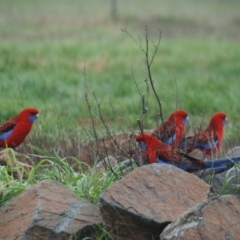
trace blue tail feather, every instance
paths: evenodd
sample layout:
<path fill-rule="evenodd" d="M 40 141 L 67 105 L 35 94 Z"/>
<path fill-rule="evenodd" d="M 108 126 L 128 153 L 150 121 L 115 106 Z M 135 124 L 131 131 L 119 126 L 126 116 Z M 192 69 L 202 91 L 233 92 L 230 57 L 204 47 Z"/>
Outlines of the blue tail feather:
<path fill-rule="evenodd" d="M 224 159 L 212 160 L 208 160 L 204 162 L 207 167 L 204 169 L 211 169 L 216 170 L 228 168 L 230 166 L 234 165 L 236 163 L 240 162 L 240 157 L 236 157 L 234 158 Z"/>
<path fill-rule="evenodd" d="M 202 165 L 198 165 L 191 163 L 187 164 L 175 165 L 178 167 L 182 169 L 183 170 L 190 171 L 207 170 L 221 170 L 228 169 L 228 168 L 233 166 L 236 163 L 240 162 L 240 157 L 236 157 L 234 158 L 228 159 L 224 159 L 210 160 L 204 161 L 204 164 Z"/>
<path fill-rule="evenodd" d="M 237 157 L 229 159 L 224 159 L 210 160 L 204 161 L 204 163 L 203 165 L 199 165 L 192 163 L 184 163 L 178 164 L 170 162 L 164 159 L 157 158 L 156 162 L 160 164 L 174 165 L 175 166 L 185 171 L 194 172 L 194 171 L 205 170 L 214 170 L 212 171 L 219 170 L 223 170 L 233 166 L 236 163 L 240 162 L 240 157 Z M 134 159 L 137 163 L 139 159 L 135 157 Z"/>

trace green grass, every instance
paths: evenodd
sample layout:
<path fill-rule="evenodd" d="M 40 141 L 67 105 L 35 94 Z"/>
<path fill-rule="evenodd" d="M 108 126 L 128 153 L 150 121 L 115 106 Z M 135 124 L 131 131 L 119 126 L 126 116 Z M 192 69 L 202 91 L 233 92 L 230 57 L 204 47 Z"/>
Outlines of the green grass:
<path fill-rule="evenodd" d="M 144 81 L 147 77 L 144 54 L 139 47 L 140 42 L 145 48 L 145 26 L 148 26 L 150 41 L 157 41 L 160 27 L 163 33 L 159 49 L 152 66 L 152 73 L 157 91 L 162 103 L 164 118 L 177 108 L 187 109 L 193 126 L 199 125 L 204 114 L 204 125 L 213 113 L 220 110 L 226 112 L 230 123 L 225 130 L 226 139 L 237 142 L 240 128 L 238 100 L 240 65 L 239 25 L 240 21 L 238 10 L 240 5 L 239 1 L 195 1 L 191 3 L 185 0 L 180 3 L 176 0 L 164 1 L 118 1 L 118 19 L 114 21 L 110 19 L 109 4 L 95 1 L 80 1 L 72 0 L 67 3 L 61 0 L 42 1 L 38 2 L 27 0 L 1 0 L 0 16 L 0 51 L 1 107 L 0 122 L 7 120 L 25 107 L 33 106 L 40 109 L 40 117 L 27 141 L 23 145 L 30 143 L 46 150 L 58 149 L 58 139 L 67 139 L 71 137 L 82 140 L 88 140 L 82 132 L 85 127 L 91 128 L 91 120 L 85 98 L 84 82 L 86 78 L 89 102 L 96 122 L 99 117 L 93 91 L 100 105 L 103 117 L 107 123 L 111 125 L 116 132 L 138 129 L 137 120 L 141 114 L 141 102 L 134 80 L 138 83 L 141 93 L 145 95 L 148 108 L 144 121 L 146 128 L 154 128 L 156 124 L 156 116 L 159 110 L 157 102 L 152 92 L 148 92 Z M 128 29 L 137 43 L 120 29 Z M 98 122 L 97 127 L 101 129 L 103 125 Z M 100 135 L 105 135 L 104 130 Z"/>
<path fill-rule="evenodd" d="M 25 175 L 26 171 L 20 163 L 16 161 L 15 156 L 12 152 L 8 152 L 8 156 L 15 162 L 14 169 L 9 168 L 9 166 L 0 166 L 0 206 L 5 202 L 21 192 L 25 189 L 42 180 L 46 179 L 60 182 L 74 191 L 78 196 L 86 199 L 95 204 L 98 204 L 98 200 L 101 193 L 114 182 L 122 177 L 122 175 L 130 170 L 130 167 L 123 170 L 118 166 L 112 168 L 113 171 L 98 171 L 96 165 L 92 168 L 88 167 L 86 168 L 85 164 L 74 158 L 60 158 L 57 154 L 53 155 L 43 150 L 37 149 L 42 159 Z M 76 171 L 76 165 L 78 165 L 78 171 Z"/>
<path fill-rule="evenodd" d="M 225 130 L 226 138 L 234 141 L 238 139 L 240 123 L 239 119 L 238 94 L 240 73 L 239 16 L 238 11 L 240 3 L 232 0 L 230 4 L 223 1 L 195 1 L 191 3 L 183 0 L 180 5 L 177 0 L 165 1 L 138 1 L 136 6 L 136 1 L 118 1 L 118 19 L 114 21 L 110 18 L 108 2 L 104 4 L 94 1 L 73 1 L 68 2 L 55 0 L 35 2 L 29 0 L 11 1 L 1 0 L 0 19 L 0 51 L 1 107 L 0 122 L 4 121 L 18 113 L 22 108 L 32 106 L 39 108 L 40 116 L 33 129 L 31 143 L 37 145 L 36 137 L 41 142 L 45 141 L 54 148 L 56 136 L 68 137 L 70 131 L 77 139 L 80 135 L 82 140 L 86 140 L 80 129 L 92 126 L 85 98 L 84 82 L 86 78 L 89 99 L 95 118 L 99 117 L 96 107 L 96 101 L 93 96 L 93 90 L 100 105 L 103 117 L 116 131 L 127 131 L 138 128 L 137 121 L 141 113 L 141 104 L 139 95 L 133 79 L 139 84 L 140 91 L 147 97 L 148 112 L 144 119 L 146 129 L 156 127 L 156 116 L 159 110 L 156 100 L 152 92 L 148 93 L 144 81 L 147 77 L 144 54 L 139 47 L 139 39 L 145 48 L 145 26 L 148 25 L 150 41 L 157 41 L 160 27 L 162 31 L 161 45 L 152 65 L 152 73 L 157 91 L 162 102 L 164 118 L 177 108 L 183 108 L 189 112 L 193 126 L 198 125 L 205 114 L 204 125 L 213 113 L 220 110 L 227 113 L 230 123 Z M 124 28 L 128 29 L 138 44 L 125 33 L 120 30 Z M 104 127 L 99 123 L 98 128 Z M 46 148 L 42 143 L 41 148 Z"/>
<path fill-rule="evenodd" d="M 75 127 L 80 121 L 89 122 L 89 115 L 84 96 L 84 65 L 86 70 L 86 76 L 91 104 L 96 107 L 92 94 L 93 90 L 98 99 L 102 101 L 101 106 L 104 117 L 113 124 L 116 122 L 116 115 L 121 116 L 122 119 L 126 119 L 130 126 L 134 126 L 140 115 L 141 104 L 132 75 L 132 68 L 137 82 L 143 82 L 140 85 L 142 93 L 147 94 L 144 82 L 146 72 L 143 55 L 136 45 L 126 34 L 120 32 L 117 40 L 121 45 L 109 40 L 97 46 L 90 41 L 76 40 L 56 43 L 46 42 L 31 43 L 20 45 L 12 42 L 2 43 L 0 47 L 1 62 L 0 67 L 1 87 L 2 91 L 1 98 L 4 108 L 1 109 L 1 121 L 5 120 L 19 112 L 23 107 L 32 106 L 38 107 L 41 112 L 39 120 L 36 124 L 43 131 L 49 132 L 60 128 Z M 183 39 L 174 40 L 170 39 L 166 40 L 163 38 L 152 69 L 155 85 L 162 102 L 165 117 L 177 107 L 185 108 L 191 116 L 193 123 L 200 122 L 204 110 L 207 120 L 215 112 L 221 110 L 226 112 L 231 122 L 225 133 L 235 138 L 239 127 L 238 115 L 239 109 L 238 105 L 239 73 L 240 61 L 238 55 L 240 48 L 239 44 L 234 42 L 218 42 Z M 153 116 L 159 111 L 156 100 L 151 93 L 148 100 L 149 112 L 145 119 L 146 127 L 151 128 L 156 126 Z M 111 103 L 116 113 L 115 115 L 111 108 Z"/>

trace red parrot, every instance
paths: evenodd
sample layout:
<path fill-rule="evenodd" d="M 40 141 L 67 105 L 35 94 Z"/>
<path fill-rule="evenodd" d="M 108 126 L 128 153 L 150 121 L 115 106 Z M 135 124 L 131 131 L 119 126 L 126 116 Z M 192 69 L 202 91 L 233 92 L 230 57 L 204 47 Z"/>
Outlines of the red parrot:
<path fill-rule="evenodd" d="M 21 144 L 25 139 L 28 134 L 30 133 L 32 126 L 33 122 L 37 119 L 39 111 L 35 108 L 26 108 L 17 115 L 6 122 L 0 125 L 0 147 L 4 148 L 7 147 L 14 148 Z"/>
<path fill-rule="evenodd" d="M 183 140 L 180 145 L 181 148 L 184 148 L 189 152 L 193 151 L 194 149 L 198 149 L 202 151 L 207 155 L 211 155 L 217 152 L 220 148 L 222 144 L 224 131 L 224 127 L 227 121 L 227 117 L 225 113 L 221 112 L 216 112 L 211 118 L 209 124 L 206 128 L 206 129 L 198 133 L 193 136 L 188 137 Z"/>
<path fill-rule="evenodd" d="M 164 143 L 167 144 L 174 146 L 178 146 L 185 134 L 185 125 L 187 124 L 188 120 L 188 113 L 184 110 L 179 109 L 172 113 L 164 123 L 156 128 L 153 132 L 152 135 L 156 137 Z"/>
<path fill-rule="evenodd" d="M 139 144 L 141 149 L 141 153 L 140 153 L 143 158 L 147 158 L 147 163 L 151 164 L 154 163 L 171 164 L 180 168 L 187 171 L 191 172 L 200 170 L 204 164 L 204 161 L 197 159 L 194 158 L 186 154 L 179 151 L 175 148 L 160 141 L 160 140 L 153 136 L 149 134 L 143 133 L 136 135 L 136 140 Z M 138 155 L 134 157 L 138 157 Z"/>
<path fill-rule="evenodd" d="M 144 133 L 136 135 L 136 140 L 139 144 L 141 151 L 132 157 L 137 163 L 142 158 L 146 159 L 149 164 L 154 163 L 164 164 L 168 164 L 173 165 L 181 169 L 191 173 L 199 170 L 203 170 L 224 171 L 232 167 L 237 163 L 240 162 L 240 157 L 236 157 L 231 159 L 227 158 L 224 158 L 216 160 L 207 160 L 205 161 L 194 158 L 169 145 L 163 143 L 155 137 L 149 134 Z"/>

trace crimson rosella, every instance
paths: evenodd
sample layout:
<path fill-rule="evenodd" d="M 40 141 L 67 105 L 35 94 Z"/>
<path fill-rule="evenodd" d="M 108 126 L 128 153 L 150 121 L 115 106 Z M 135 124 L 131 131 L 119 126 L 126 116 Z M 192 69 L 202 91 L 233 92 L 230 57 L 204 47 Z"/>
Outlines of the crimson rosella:
<path fill-rule="evenodd" d="M 221 112 L 216 112 L 211 118 L 208 126 L 202 131 L 201 131 L 194 136 L 191 136 L 186 138 L 181 142 L 180 146 L 189 152 L 193 151 L 194 149 L 198 149 L 202 151 L 207 155 L 211 155 L 216 153 L 220 148 L 222 144 L 224 131 L 224 127 L 227 121 L 227 117 L 225 113 Z"/>
<path fill-rule="evenodd" d="M 154 163 L 171 164 L 176 166 L 187 171 L 191 171 L 194 169 L 198 170 L 201 169 L 201 166 L 204 165 L 204 161 L 197 159 L 194 158 L 180 151 L 176 148 L 172 146 L 166 144 L 152 135 L 145 133 L 136 135 L 136 140 L 139 144 L 141 150 L 140 153 L 135 155 L 135 158 L 140 157 L 144 158 L 144 160 L 146 160 L 148 164 Z"/>
<path fill-rule="evenodd" d="M 209 160 L 205 161 L 194 158 L 179 150 L 169 145 L 163 143 L 152 135 L 144 133 L 136 135 L 136 140 L 139 144 L 140 148 L 140 152 L 134 155 L 134 159 L 137 163 L 142 158 L 146 159 L 148 164 L 154 163 L 165 164 L 170 164 L 175 166 L 190 173 L 195 172 L 201 170 L 208 170 L 221 171 L 234 166 L 235 163 L 240 162 L 240 157 L 236 157 L 231 159 L 230 158 L 214 160 Z"/>
<path fill-rule="evenodd" d="M 23 142 L 28 134 L 30 133 L 32 126 L 33 122 L 37 119 L 39 111 L 35 108 L 26 108 L 17 115 L 6 122 L 0 125 L 0 147 L 4 148 L 5 147 L 15 148 Z"/>
<path fill-rule="evenodd" d="M 172 113 L 164 123 L 156 128 L 153 132 L 152 135 L 156 137 L 164 143 L 170 145 L 174 146 L 178 146 L 185 134 L 185 125 L 187 124 L 188 120 L 188 113 L 184 110 L 179 109 Z"/>

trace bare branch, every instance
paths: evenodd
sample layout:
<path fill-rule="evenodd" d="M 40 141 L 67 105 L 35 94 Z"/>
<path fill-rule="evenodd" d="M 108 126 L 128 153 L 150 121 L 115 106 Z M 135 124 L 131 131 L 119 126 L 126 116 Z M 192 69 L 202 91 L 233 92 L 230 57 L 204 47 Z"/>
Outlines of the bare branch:
<path fill-rule="evenodd" d="M 160 45 L 161 39 L 161 30 L 159 30 L 159 35 L 157 43 L 155 44 L 154 40 L 152 43 L 154 50 L 151 56 L 149 54 L 149 35 L 148 28 L 146 25 L 145 42 L 145 48 L 143 48 L 141 41 L 141 40 L 138 40 L 138 41 L 130 34 L 126 28 L 125 28 L 121 30 L 125 33 L 134 41 L 144 54 L 145 56 L 145 62 L 147 69 L 147 73 L 148 79 L 150 83 L 151 88 L 157 100 L 159 108 L 159 112 L 158 114 L 160 117 L 162 124 L 164 123 L 163 117 L 162 104 L 160 100 L 160 98 L 157 93 L 154 85 L 154 81 L 152 76 L 151 67 Z M 142 95 L 143 94 L 140 94 L 143 107 L 141 119 L 145 112 L 144 107 L 145 107 L 144 103 L 144 99 Z M 138 85 L 136 84 L 136 80 L 135 83 L 137 87 Z M 137 37 L 140 39 L 139 36 Z"/>
<path fill-rule="evenodd" d="M 152 77 L 151 68 L 152 63 L 155 57 L 160 43 L 161 37 L 161 32 L 160 30 L 159 39 L 157 45 L 155 45 L 155 49 L 150 61 L 149 52 L 149 44 L 148 33 L 148 29 L 146 26 L 146 32 L 145 37 L 146 45 L 145 58 L 147 70 L 148 76 L 150 83 L 152 89 L 157 100 L 159 107 L 159 113 L 158 113 L 161 119 L 162 124 L 164 123 L 163 116 L 162 105 L 159 97 L 157 93 L 154 85 L 154 81 Z"/>
<path fill-rule="evenodd" d="M 143 47 L 142 46 L 141 40 L 138 34 L 138 41 L 130 34 L 126 28 L 122 28 L 121 31 L 127 34 L 136 44 L 145 55 L 145 51 Z"/>
<path fill-rule="evenodd" d="M 178 109 L 179 102 L 179 98 L 178 91 L 179 93 L 178 89 L 178 86 L 176 78 L 175 71 L 174 70 L 172 71 L 175 83 L 176 89 L 176 109 Z"/>
<path fill-rule="evenodd" d="M 90 116 L 91 121 L 93 128 L 94 138 L 96 139 L 98 138 L 97 135 L 95 124 L 95 122 L 93 118 L 92 112 L 92 108 L 88 98 L 88 93 L 86 79 L 86 71 L 84 66 L 84 74 L 83 72 L 84 76 L 84 97 L 87 104 L 88 109 Z"/>

